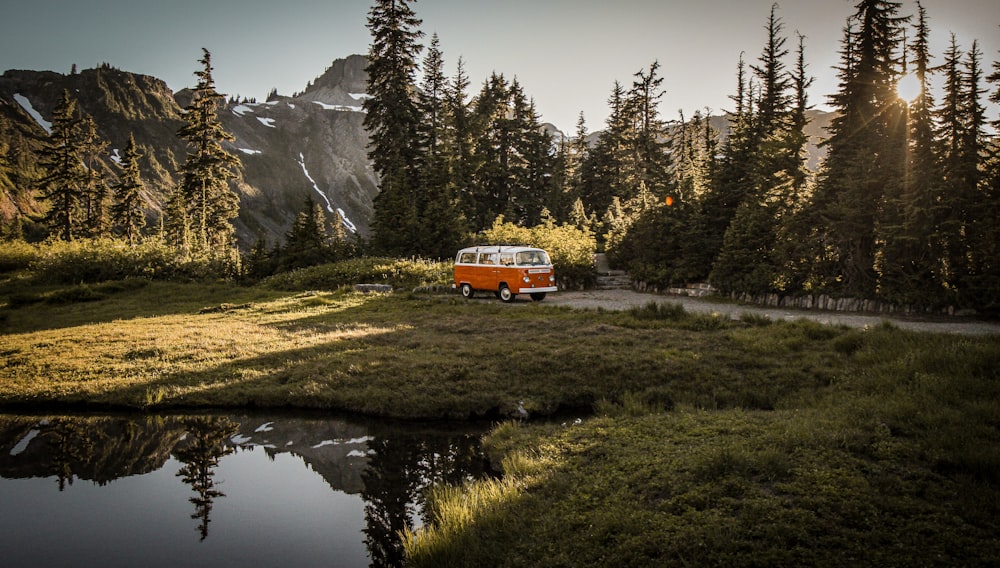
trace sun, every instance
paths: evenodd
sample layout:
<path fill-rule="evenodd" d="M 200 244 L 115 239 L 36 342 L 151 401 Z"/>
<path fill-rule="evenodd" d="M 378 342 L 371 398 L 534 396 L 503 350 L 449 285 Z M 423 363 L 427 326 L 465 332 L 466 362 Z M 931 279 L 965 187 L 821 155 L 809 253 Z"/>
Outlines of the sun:
<path fill-rule="evenodd" d="M 921 82 L 915 73 L 908 73 L 898 80 L 896 87 L 898 97 L 905 101 L 914 101 L 921 93 Z"/>

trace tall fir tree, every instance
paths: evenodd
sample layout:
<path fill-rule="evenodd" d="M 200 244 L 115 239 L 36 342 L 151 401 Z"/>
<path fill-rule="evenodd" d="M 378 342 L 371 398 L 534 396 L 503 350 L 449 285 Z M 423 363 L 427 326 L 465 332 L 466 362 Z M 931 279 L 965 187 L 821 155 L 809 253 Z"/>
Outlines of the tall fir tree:
<path fill-rule="evenodd" d="M 370 136 L 369 157 L 380 177 L 379 192 L 374 201 L 374 214 L 371 222 L 373 247 L 381 253 L 406 255 L 416 252 L 420 236 L 418 197 L 420 182 L 418 172 L 419 127 L 421 114 L 417 104 L 415 75 L 422 46 L 419 41 L 423 34 L 419 29 L 421 22 L 410 7 L 409 0 L 377 0 L 369 12 L 367 26 L 372 36 L 368 57 L 368 89 L 370 97 L 362 104 L 366 112 L 364 124 Z"/>
<path fill-rule="evenodd" d="M 475 198 L 472 190 L 475 168 L 474 162 L 475 130 L 470 108 L 468 89 L 470 85 L 469 79 L 465 71 L 464 62 L 460 56 L 457 63 L 455 74 L 448 85 L 446 95 L 447 107 L 445 137 L 446 155 L 449 161 L 449 191 L 454 197 L 464 231 L 470 230 L 469 224 L 476 211 Z"/>
<path fill-rule="evenodd" d="M 914 24 L 914 37 L 907 50 L 902 73 L 911 75 L 919 85 L 919 91 L 915 99 L 906 102 L 907 122 L 906 161 L 899 192 L 886 196 L 886 206 L 882 221 L 884 243 L 879 261 L 880 281 L 880 295 L 885 299 L 901 304 L 934 305 L 949 300 L 940 293 L 945 290 L 943 273 L 944 269 L 940 262 L 942 252 L 937 228 L 947 211 L 945 198 L 942 194 L 943 177 L 940 170 L 940 148 L 936 137 L 933 113 L 934 103 L 930 87 L 931 76 L 934 71 L 929 48 L 929 25 L 925 8 L 918 2 L 917 20 Z"/>
<path fill-rule="evenodd" d="M 80 120 L 77 116 L 76 102 L 70 95 L 68 90 L 64 90 L 58 103 L 53 112 L 51 133 L 45 146 L 40 153 L 40 163 L 45 173 L 39 182 L 40 194 L 43 200 L 48 202 L 49 208 L 45 216 L 45 221 L 51 231 L 59 238 L 66 241 L 71 241 L 80 236 L 83 229 L 81 207 L 81 201 L 88 175 L 84 167 L 80 137 Z"/>
<path fill-rule="evenodd" d="M 1000 314 L 1000 133 L 1000 114 L 991 123 L 994 133 L 988 142 L 984 160 L 981 205 L 979 209 L 980 228 L 975 233 L 979 240 L 977 244 L 981 261 L 979 272 L 972 277 L 970 283 L 975 295 L 975 306 L 993 315 Z M 994 85 L 989 99 L 992 103 L 1000 105 L 1000 59 L 995 59 L 992 65 L 993 72 L 985 79 Z"/>
<path fill-rule="evenodd" d="M 143 203 L 142 194 L 144 187 L 141 177 L 139 164 L 142 154 L 135 141 L 134 135 L 130 134 L 129 140 L 122 156 L 121 166 L 122 172 L 119 183 L 114 187 L 114 202 L 111 208 L 111 215 L 113 223 L 132 247 L 136 245 L 145 224 L 145 219 L 142 207 Z"/>
<path fill-rule="evenodd" d="M 830 136 L 825 143 L 828 155 L 821 173 L 814 202 L 823 230 L 824 261 L 832 261 L 833 266 L 821 262 L 816 265 L 827 283 L 837 282 L 838 292 L 859 297 L 874 297 L 878 286 L 875 264 L 879 253 L 878 224 L 886 193 L 893 193 L 903 176 L 905 139 L 904 105 L 898 98 L 895 87 L 901 68 L 900 41 L 907 18 L 898 15 L 900 3 L 881 0 L 861 0 L 850 22 L 858 27 L 848 26 L 841 51 L 841 63 L 838 69 L 839 91 L 829 99 L 838 112 L 830 127 Z"/>
<path fill-rule="evenodd" d="M 451 167 L 456 162 L 449 152 L 456 147 L 448 142 L 453 127 L 449 120 L 449 83 L 444 73 L 443 58 L 436 33 L 432 37 L 423 65 L 423 79 L 418 95 L 418 105 L 422 118 L 417 128 L 420 153 L 418 157 L 420 186 L 416 203 L 417 219 L 420 224 L 420 239 L 415 248 L 417 253 L 436 258 L 448 258 L 459 248 L 465 233 L 464 218 L 459 212 L 451 181 Z"/>
<path fill-rule="evenodd" d="M 216 91 L 212 73 L 211 56 L 208 50 L 203 48 L 202 69 L 194 73 L 199 78 L 190 102 L 184 113 L 185 124 L 178 132 L 178 136 L 187 142 L 189 150 L 184 163 L 179 170 L 183 181 L 174 196 L 177 201 L 171 209 L 177 214 L 183 215 L 185 219 L 173 226 L 182 230 L 186 227 L 190 234 L 174 235 L 175 242 L 190 243 L 195 251 L 221 251 L 232 247 L 234 230 L 232 222 L 239 214 L 239 198 L 229 185 L 229 181 L 237 176 L 240 160 L 223 148 L 222 142 L 235 140 L 233 136 L 225 130 L 216 114 L 226 97 Z"/>
<path fill-rule="evenodd" d="M 108 209 L 111 196 L 110 188 L 105 178 L 102 159 L 106 152 L 108 143 L 101 138 L 97 131 L 97 126 L 92 117 L 88 116 L 81 121 L 80 137 L 81 155 L 83 160 L 86 176 L 81 197 L 85 220 L 85 231 L 87 237 L 103 237 L 110 234 L 110 221 Z"/>

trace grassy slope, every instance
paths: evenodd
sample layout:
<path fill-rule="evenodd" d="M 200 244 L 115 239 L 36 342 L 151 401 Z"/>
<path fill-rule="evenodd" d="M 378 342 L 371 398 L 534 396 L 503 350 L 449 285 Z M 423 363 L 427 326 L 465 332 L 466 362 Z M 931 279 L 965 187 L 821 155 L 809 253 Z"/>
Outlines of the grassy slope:
<path fill-rule="evenodd" d="M 911 334 L 887 326 L 865 332 L 806 323 L 732 322 L 653 307 L 623 313 L 573 311 L 537 304 L 504 305 L 491 300 L 467 302 L 451 297 L 365 296 L 344 292 L 281 292 L 219 285 L 110 283 L 15 292 L 0 313 L 0 403 L 95 403 L 144 409 L 173 405 L 235 406 L 252 405 L 336 408 L 404 418 L 512 414 L 519 401 L 536 415 L 567 407 L 597 408 L 598 414 L 577 424 L 501 424 L 490 440 L 506 471 L 502 480 L 440 490 L 435 499 L 439 524 L 409 539 L 414 565 L 810 565 L 986 565 L 996 562 L 1000 543 L 1000 340 Z"/>

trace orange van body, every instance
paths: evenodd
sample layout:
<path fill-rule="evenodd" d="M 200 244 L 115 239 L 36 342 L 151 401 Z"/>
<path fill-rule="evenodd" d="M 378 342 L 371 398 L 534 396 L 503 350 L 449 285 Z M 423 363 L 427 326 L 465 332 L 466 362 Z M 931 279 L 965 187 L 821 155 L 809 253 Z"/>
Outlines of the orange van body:
<path fill-rule="evenodd" d="M 517 294 L 529 294 L 533 301 L 541 301 L 547 293 L 557 291 L 554 269 L 546 251 L 536 248 L 520 246 L 493 246 L 470 247 L 460 250 L 456 255 L 454 269 L 454 284 L 466 299 L 473 297 L 475 291 L 486 291 L 494 293 L 505 302 L 512 302 Z"/>

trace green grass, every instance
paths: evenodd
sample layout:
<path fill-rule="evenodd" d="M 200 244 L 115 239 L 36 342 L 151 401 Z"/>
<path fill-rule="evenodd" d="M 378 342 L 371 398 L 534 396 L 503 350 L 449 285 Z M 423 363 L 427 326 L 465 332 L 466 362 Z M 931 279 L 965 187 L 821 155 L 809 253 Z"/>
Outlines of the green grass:
<path fill-rule="evenodd" d="M 663 409 L 680 402 L 708 408 L 774 408 L 784 397 L 829 383 L 830 366 L 842 364 L 844 357 L 834 351 L 833 340 L 845 331 L 758 348 L 750 339 L 758 327 L 711 317 L 677 313 L 664 320 L 625 313 L 582 311 L 535 304 L 505 305 L 498 302 L 468 302 L 449 295 L 362 295 L 347 290 L 290 292 L 212 284 L 150 282 L 139 285 L 126 282 L 50 287 L 10 295 L 3 313 L 4 365 L 0 372 L 0 404 L 65 403 L 148 408 L 179 406 L 256 406 L 330 408 L 394 417 L 453 418 L 510 416 L 521 402 L 530 413 L 547 415 L 565 409 L 589 409 L 599 401 L 620 402 L 626 395 Z M 796 364 L 786 362 L 790 351 L 796 353 Z"/>
<path fill-rule="evenodd" d="M 626 312 L 586 311 L 529 302 L 465 301 L 455 296 L 402 293 L 361 295 L 344 289 L 300 291 L 222 284 L 125 281 L 40 286 L 10 275 L 0 287 L 0 404 L 157 409 L 176 407 L 289 407 L 334 409 L 405 418 L 506 418 L 521 404 L 536 418 L 569 410 L 584 420 L 501 422 L 486 440 L 490 456 L 505 472 L 500 479 L 436 488 L 431 498 L 435 522 L 405 537 L 413 566 L 534 566 L 810 565 L 987 566 L 1000 561 L 1000 342 L 998 338 L 916 334 L 885 325 L 866 330 L 750 318 L 734 321 L 652 305 Z"/>

